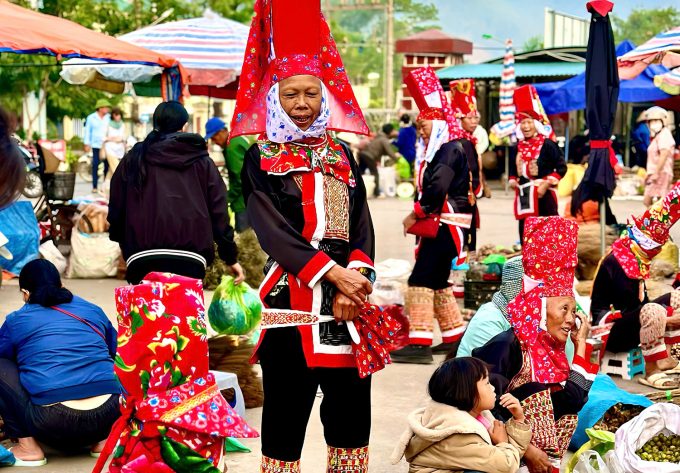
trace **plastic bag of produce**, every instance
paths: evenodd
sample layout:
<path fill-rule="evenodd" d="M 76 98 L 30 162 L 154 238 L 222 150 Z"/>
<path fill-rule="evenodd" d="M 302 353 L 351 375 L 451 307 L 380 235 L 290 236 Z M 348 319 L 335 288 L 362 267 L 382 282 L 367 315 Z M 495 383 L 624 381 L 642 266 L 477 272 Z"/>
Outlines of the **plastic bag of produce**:
<path fill-rule="evenodd" d="M 677 473 L 679 469 L 677 462 L 651 461 L 645 460 L 639 456 L 637 452 L 645 447 L 647 443 L 659 434 L 670 436 L 680 434 L 680 406 L 669 403 L 657 403 L 646 409 L 634 419 L 620 427 L 616 433 L 615 452 L 623 470 L 628 473 Z M 658 449 L 650 454 L 650 459 L 662 459 L 660 454 L 665 452 L 666 448 Z"/>
<path fill-rule="evenodd" d="M 260 322 L 262 306 L 258 295 L 245 282 L 235 286 L 233 276 L 223 276 L 219 285 L 215 291 L 208 312 L 209 323 L 217 333 L 227 335 L 246 335 L 255 329 Z"/>
<path fill-rule="evenodd" d="M 610 473 L 609 469 L 600 455 L 596 451 L 588 450 L 581 453 L 578 458 L 578 461 L 574 469 L 574 473 Z"/>
<path fill-rule="evenodd" d="M 590 440 L 585 443 L 570 459 L 564 472 L 569 473 L 573 472 L 575 473 L 587 471 L 592 471 L 583 468 L 591 465 L 595 458 L 592 454 L 597 455 L 597 459 L 602 460 L 606 453 L 614 448 L 615 437 L 614 433 L 606 431 L 593 429 L 588 428 L 586 432 Z M 582 469 L 577 469 L 580 464 Z M 599 470 L 591 470 L 594 471 L 601 471 Z"/>

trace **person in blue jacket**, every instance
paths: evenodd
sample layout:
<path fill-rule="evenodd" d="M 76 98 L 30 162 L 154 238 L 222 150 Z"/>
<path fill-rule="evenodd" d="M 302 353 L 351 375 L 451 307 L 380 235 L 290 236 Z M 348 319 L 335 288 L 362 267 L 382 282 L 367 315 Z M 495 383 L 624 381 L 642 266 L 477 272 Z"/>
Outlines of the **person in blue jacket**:
<path fill-rule="evenodd" d="M 119 402 L 120 386 L 114 374 L 113 366 L 117 348 L 117 334 L 108 318 L 99 307 L 76 296 L 63 287 L 57 268 L 47 260 L 35 260 L 28 263 L 20 272 L 19 283 L 25 304 L 22 308 L 8 315 L 0 330 L 0 416 L 3 420 L 6 436 L 19 441 L 11 450 L 16 458 L 16 466 L 40 466 L 48 462 L 37 440 L 60 451 L 71 452 L 88 447 L 94 456 L 101 450 L 113 424 L 119 416 Z"/>
<path fill-rule="evenodd" d="M 398 136 L 394 143 L 400 153 L 409 163 L 412 167 L 415 160 L 416 152 L 416 147 L 417 133 L 415 125 L 412 123 L 411 118 L 408 114 L 403 114 L 400 119 Z"/>

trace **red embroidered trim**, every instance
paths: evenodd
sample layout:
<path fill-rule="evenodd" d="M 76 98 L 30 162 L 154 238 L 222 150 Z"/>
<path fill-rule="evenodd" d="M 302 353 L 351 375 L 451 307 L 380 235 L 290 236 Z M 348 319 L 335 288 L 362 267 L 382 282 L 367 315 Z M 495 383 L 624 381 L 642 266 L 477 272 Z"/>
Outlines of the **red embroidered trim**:
<path fill-rule="evenodd" d="M 327 473 L 368 473 L 369 451 L 368 446 L 357 448 L 337 448 L 329 446 L 328 448 Z"/>
<path fill-rule="evenodd" d="M 323 252 L 319 251 L 303 268 L 297 275 L 298 278 L 306 284 L 313 280 L 318 274 L 331 260 L 331 258 Z"/>
<path fill-rule="evenodd" d="M 300 473 L 300 460 L 289 462 L 274 459 L 264 456 L 262 456 L 260 473 Z"/>

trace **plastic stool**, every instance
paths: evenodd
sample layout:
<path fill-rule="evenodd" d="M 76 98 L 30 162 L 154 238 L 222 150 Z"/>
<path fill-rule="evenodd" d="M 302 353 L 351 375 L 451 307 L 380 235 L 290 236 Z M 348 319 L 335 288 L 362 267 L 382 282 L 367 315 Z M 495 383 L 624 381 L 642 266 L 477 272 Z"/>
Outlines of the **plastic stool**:
<path fill-rule="evenodd" d="M 631 380 L 636 374 L 645 374 L 645 362 L 641 351 L 638 347 L 628 352 L 616 353 L 616 354 L 607 352 L 603 359 L 600 371 L 609 375 L 613 374 L 621 376 L 624 380 Z"/>
<path fill-rule="evenodd" d="M 245 414 L 245 404 L 242 392 L 238 383 L 238 379 L 236 374 L 232 373 L 211 370 L 210 372 L 214 375 L 217 386 L 220 391 L 227 389 L 234 389 L 235 395 L 234 399 L 236 405 L 232 406 L 242 418 Z"/>

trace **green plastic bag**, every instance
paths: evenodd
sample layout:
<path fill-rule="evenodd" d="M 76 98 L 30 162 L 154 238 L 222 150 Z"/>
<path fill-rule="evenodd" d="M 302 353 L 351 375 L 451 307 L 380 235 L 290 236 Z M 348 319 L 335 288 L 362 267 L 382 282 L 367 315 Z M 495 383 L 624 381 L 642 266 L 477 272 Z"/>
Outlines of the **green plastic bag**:
<path fill-rule="evenodd" d="M 403 180 L 408 180 L 411 176 L 411 167 L 407 160 L 403 157 L 401 157 L 396 161 L 395 168 L 396 172 L 399 178 Z"/>
<path fill-rule="evenodd" d="M 568 464 L 567 463 L 566 473 L 571 473 L 576 465 L 582 453 L 588 450 L 596 451 L 603 459 L 608 451 L 614 449 L 615 443 L 615 434 L 609 431 L 599 430 L 591 428 L 587 428 L 585 431 L 590 440 L 585 443 L 571 458 Z"/>
<path fill-rule="evenodd" d="M 254 330 L 260 322 L 262 306 L 258 296 L 245 282 L 238 285 L 234 285 L 234 278 L 230 276 L 223 276 L 219 285 L 215 291 L 208 312 L 209 323 L 214 330 L 220 334 L 227 335 L 246 335 Z"/>

